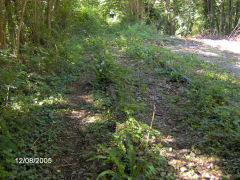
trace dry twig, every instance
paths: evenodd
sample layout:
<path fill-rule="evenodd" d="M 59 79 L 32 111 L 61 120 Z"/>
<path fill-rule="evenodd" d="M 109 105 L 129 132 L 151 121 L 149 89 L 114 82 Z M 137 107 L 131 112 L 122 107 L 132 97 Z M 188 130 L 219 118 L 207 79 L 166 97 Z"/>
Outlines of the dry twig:
<path fill-rule="evenodd" d="M 147 139 L 147 143 L 148 145 L 150 132 L 152 129 L 152 127 L 155 116 L 156 110 L 156 103 L 154 103 L 153 110 L 152 118 L 149 131 L 148 132 Z"/>

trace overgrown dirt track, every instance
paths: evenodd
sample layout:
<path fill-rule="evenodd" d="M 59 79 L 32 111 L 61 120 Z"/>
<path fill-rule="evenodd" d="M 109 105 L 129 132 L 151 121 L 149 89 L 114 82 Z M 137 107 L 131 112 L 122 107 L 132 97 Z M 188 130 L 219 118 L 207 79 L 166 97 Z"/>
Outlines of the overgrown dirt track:
<path fill-rule="evenodd" d="M 153 136 L 150 140 L 150 144 L 159 143 L 163 144 L 161 153 L 168 161 L 169 165 L 173 167 L 174 171 L 166 171 L 159 174 L 159 177 L 166 178 L 164 177 L 170 174 L 175 174 L 175 179 L 221 179 L 222 173 L 220 169 L 216 166 L 220 159 L 212 157 L 207 157 L 198 150 L 197 147 L 199 137 L 192 135 L 188 128 L 177 128 L 181 124 L 178 119 L 178 114 L 174 110 L 174 106 L 181 106 L 181 102 L 176 101 L 171 103 L 172 99 L 169 97 L 180 95 L 181 85 L 175 85 L 166 77 L 160 77 L 152 71 L 154 67 L 144 61 L 137 61 L 134 59 L 130 60 L 128 59 L 124 61 L 120 59 L 119 63 L 133 67 L 135 73 L 131 75 L 139 79 L 141 83 L 147 85 L 146 93 L 142 94 L 141 93 L 137 94 L 138 98 L 142 101 L 146 103 L 145 109 L 137 115 L 139 120 L 149 125 L 150 126 L 154 103 L 156 108 L 155 118 L 153 122 L 153 128 L 161 132 L 162 136 L 157 138 Z M 184 101 L 184 98 L 180 99 Z"/>
<path fill-rule="evenodd" d="M 64 147 L 64 151 L 58 159 L 59 169 L 63 175 L 64 179 L 73 180 L 79 180 L 96 179 L 97 175 L 103 168 L 99 162 L 87 162 L 86 160 L 92 156 L 96 155 L 97 149 L 97 145 L 102 143 L 109 139 L 106 133 L 112 127 L 106 127 L 104 123 L 95 122 L 101 119 L 98 115 L 100 110 L 94 107 L 94 100 L 92 96 L 91 91 L 93 88 L 89 81 L 95 78 L 93 73 L 86 73 L 76 82 L 72 84 L 71 88 L 71 92 L 68 96 L 68 102 L 70 106 L 69 110 L 65 117 L 66 126 L 64 131 L 60 139 L 59 145 Z M 106 131 L 102 133 L 101 131 Z"/>
<path fill-rule="evenodd" d="M 50 179 L 83 180 L 134 180 L 215 179 L 240 179 L 240 28 L 240 0 L 96 0 L 0 0 L 0 180 Z M 224 36 L 235 41 L 204 39 L 205 38 L 224 38 Z"/>
<path fill-rule="evenodd" d="M 59 157 L 61 166 L 59 167 L 62 171 L 65 179 L 79 179 L 84 176 L 87 177 L 86 172 L 85 166 L 79 166 L 83 164 L 80 157 L 86 153 L 90 153 L 89 151 L 85 152 L 88 145 L 87 141 L 82 133 L 84 130 L 84 122 L 90 121 L 94 119 L 93 115 L 94 111 L 92 110 L 88 110 L 88 108 L 83 108 L 91 104 L 93 100 L 89 97 L 88 93 L 89 89 L 89 83 L 84 79 L 79 80 L 79 82 L 72 84 L 73 89 L 72 90 L 72 94 L 70 94 L 68 98 L 68 102 L 71 106 L 69 113 L 65 117 L 66 122 L 66 126 L 65 133 L 62 134 L 61 140 L 62 146 L 65 146 L 65 152 L 63 153 L 63 157 Z"/>
<path fill-rule="evenodd" d="M 140 140 L 147 143 L 147 147 L 154 153 L 158 152 L 161 157 L 165 157 L 167 164 L 162 166 L 150 179 L 222 179 L 223 177 L 227 179 L 234 179 L 231 175 L 227 174 L 228 164 L 227 159 L 220 158 L 219 156 L 212 153 L 204 150 L 212 147 L 211 145 L 201 144 L 204 139 L 202 130 L 197 130 L 198 126 L 193 123 L 188 124 L 187 120 L 194 112 L 186 112 L 182 113 L 181 110 L 185 110 L 185 103 L 189 101 L 189 96 L 182 90 L 190 88 L 189 82 L 174 74 L 175 72 L 169 72 L 163 64 L 157 62 L 163 56 L 161 53 L 152 55 L 148 50 L 142 50 L 150 44 L 157 49 L 168 48 L 177 53 L 191 54 L 194 50 L 199 51 L 205 51 L 209 53 L 219 53 L 217 57 L 207 56 L 200 53 L 198 56 L 206 61 L 217 63 L 219 58 L 224 61 L 223 65 L 225 65 L 230 56 L 236 59 L 236 63 L 239 59 L 239 55 L 214 49 L 199 42 L 187 40 L 164 37 L 159 40 L 145 39 L 141 48 L 134 48 L 134 53 L 130 50 L 125 51 L 119 46 L 109 41 L 105 47 L 110 52 L 108 55 L 115 64 L 115 65 L 130 69 L 129 74 L 129 78 L 133 80 L 131 87 L 134 91 L 133 97 L 137 104 L 145 104 L 144 108 L 136 110 L 133 116 L 138 122 L 147 125 L 150 130 L 157 131 L 160 135 L 152 135 L 146 138 L 146 134 L 141 134 Z M 59 167 L 65 179 L 96 179 L 99 174 L 107 169 L 115 169 L 114 164 L 104 164 L 102 160 L 89 161 L 90 158 L 98 154 L 103 154 L 104 150 L 96 145 L 101 144 L 106 144 L 111 151 L 111 142 L 114 147 L 116 142 L 112 139 L 114 133 L 128 127 L 123 121 L 126 117 L 119 107 L 120 102 L 120 94 L 113 82 L 107 83 L 105 88 L 103 83 L 100 88 L 93 83 L 98 74 L 90 70 L 83 76 L 76 83 L 72 84 L 72 93 L 68 96 L 70 107 L 69 113 L 65 115 L 66 127 L 60 141 L 60 146 L 66 146 L 66 150 L 60 156 Z M 237 64 L 232 64 L 222 67 L 232 71 L 238 77 Z M 136 149 L 136 154 L 140 157 L 146 155 L 141 143 Z M 97 67 L 106 63 L 104 59 L 99 62 L 95 62 Z M 147 54 L 147 58 L 138 53 L 143 52 Z M 136 50 L 138 57 L 133 57 Z M 140 175 L 137 179 L 143 179 Z M 141 129 L 140 124 L 137 128 Z M 121 74 L 121 72 L 113 72 Z M 110 179 L 111 176 L 106 176 Z"/>

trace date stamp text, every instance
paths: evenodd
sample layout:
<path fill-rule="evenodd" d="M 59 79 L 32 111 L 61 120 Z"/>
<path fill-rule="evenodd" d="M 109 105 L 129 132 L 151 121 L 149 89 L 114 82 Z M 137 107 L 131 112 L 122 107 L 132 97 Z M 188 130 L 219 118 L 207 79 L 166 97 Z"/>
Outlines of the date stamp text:
<path fill-rule="evenodd" d="M 48 164 L 52 163 L 52 158 L 15 158 L 15 162 L 18 164 Z"/>

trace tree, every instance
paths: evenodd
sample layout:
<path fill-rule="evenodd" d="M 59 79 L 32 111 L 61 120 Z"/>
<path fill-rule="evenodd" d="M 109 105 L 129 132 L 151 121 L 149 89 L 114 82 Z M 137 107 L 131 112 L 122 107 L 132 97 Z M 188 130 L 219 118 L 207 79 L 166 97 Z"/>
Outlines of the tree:
<path fill-rule="evenodd" d="M 5 5 L 5 0 L 0 0 L 0 48 L 3 49 L 5 48 L 5 8 L 4 3 Z"/>

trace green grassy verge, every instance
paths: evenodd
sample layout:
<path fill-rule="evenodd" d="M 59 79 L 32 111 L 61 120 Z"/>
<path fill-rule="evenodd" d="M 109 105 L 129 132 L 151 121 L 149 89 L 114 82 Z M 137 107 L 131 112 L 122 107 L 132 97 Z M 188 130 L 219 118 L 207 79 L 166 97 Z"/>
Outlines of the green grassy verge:
<path fill-rule="evenodd" d="M 157 33 L 147 27 L 141 27 L 141 24 L 137 24 L 126 29 L 126 33 L 122 35 L 119 45 L 124 53 L 125 51 L 138 61 L 139 60 L 144 59 L 146 63 L 152 64 L 154 70 L 159 76 L 163 75 L 167 75 L 170 81 L 176 84 L 182 84 L 181 94 L 171 98 L 179 105 L 174 107 L 175 114 L 179 114 L 176 118 L 179 122 L 179 128 L 187 128 L 193 133 L 191 134 L 200 137 L 197 143 L 197 147 L 207 154 L 221 157 L 224 163 L 228 163 L 228 167 L 224 169 L 225 173 L 235 174 L 237 178 L 240 176 L 239 172 L 240 166 L 240 151 L 239 147 L 240 141 L 240 89 L 239 80 L 237 79 L 231 74 L 213 63 L 208 62 L 204 59 L 197 58 L 194 54 L 185 55 L 181 55 L 173 53 L 170 50 L 160 46 L 161 42 L 168 39 L 167 37 L 156 35 Z"/>

